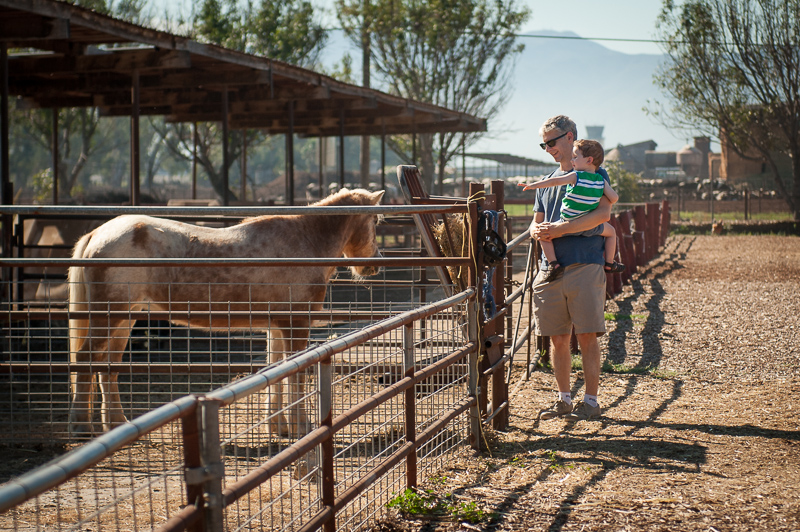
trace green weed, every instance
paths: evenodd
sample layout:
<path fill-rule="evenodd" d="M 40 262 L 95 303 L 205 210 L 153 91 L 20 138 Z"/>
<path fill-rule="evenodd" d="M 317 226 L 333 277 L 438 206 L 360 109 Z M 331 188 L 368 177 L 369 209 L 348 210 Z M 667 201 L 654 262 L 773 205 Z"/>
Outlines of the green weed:
<path fill-rule="evenodd" d="M 466 521 L 475 524 L 492 517 L 494 514 L 487 512 L 474 501 L 467 502 L 457 501 L 451 493 L 447 493 L 441 498 L 431 490 L 415 490 L 408 488 L 387 503 L 387 507 L 399 510 L 403 513 L 412 516 L 422 516 L 429 515 L 446 516 L 453 520 Z"/>
<path fill-rule="evenodd" d="M 642 314 L 622 314 L 605 312 L 604 316 L 606 321 L 618 321 L 625 320 L 642 321 L 646 320 L 646 316 Z"/>
<path fill-rule="evenodd" d="M 677 373 L 674 371 L 663 370 L 653 366 L 630 366 L 623 364 L 615 364 L 605 359 L 601 368 L 603 372 L 607 373 L 616 374 L 641 375 L 648 375 L 663 380 L 668 380 L 676 377 Z"/>
<path fill-rule="evenodd" d="M 406 488 L 403 492 L 392 499 L 387 503 L 387 507 L 396 509 L 406 514 L 416 516 L 430 514 L 435 512 L 439 505 L 438 497 L 430 490 L 414 490 L 410 488 Z"/>

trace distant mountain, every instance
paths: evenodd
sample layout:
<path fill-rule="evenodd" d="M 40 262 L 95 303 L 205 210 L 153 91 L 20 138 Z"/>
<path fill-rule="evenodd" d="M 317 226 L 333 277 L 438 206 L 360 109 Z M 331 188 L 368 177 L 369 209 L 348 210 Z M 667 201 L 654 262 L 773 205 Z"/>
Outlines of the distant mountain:
<path fill-rule="evenodd" d="M 647 140 L 655 140 L 658 150 L 679 150 L 689 139 L 674 137 L 669 130 L 656 123 L 642 111 L 649 99 L 665 99 L 653 82 L 653 76 L 665 56 L 654 54 L 627 54 L 611 50 L 593 41 L 576 39 L 522 37 L 519 41 L 526 45 L 514 69 L 513 93 L 500 114 L 489 122 L 489 134 L 469 151 L 507 153 L 541 160 L 543 154 L 539 147 L 538 129 L 544 120 L 555 114 L 568 114 L 579 126 L 579 136 L 586 136 L 586 126 L 604 126 L 604 137 L 607 151 L 619 144 L 631 144 Z M 331 68 L 348 51 L 352 57 L 355 78 L 360 81 L 360 53 L 339 31 L 329 34 L 330 39 L 322 58 L 326 68 Z M 558 37 L 577 37 L 575 33 L 544 30 L 528 34 Z"/>
<path fill-rule="evenodd" d="M 647 54 L 631 55 L 614 51 L 592 41 L 552 38 L 522 38 L 525 49 L 516 63 L 513 94 L 499 115 L 489 125 L 490 131 L 508 132 L 496 138 L 482 140 L 475 151 L 497 151 L 535 158 L 541 158 L 538 129 L 544 120 L 556 114 L 567 114 L 578 123 L 579 136 L 586 136 L 586 126 L 604 126 L 604 135 L 607 151 L 619 144 L 629 144 L 651 139 L 658 143 L 658 150 L 678 150 L 687 140 L 674 138 L 669 131 L 652 121 L 642 110 L 648 99 L 664 99 L 659 90 L 653 84 L 653 76 L 663 59 L 662 55 Z M 573 33 L 565 33 L 542 30 L 531 34 L 565 37 L 578 37 Z"/>

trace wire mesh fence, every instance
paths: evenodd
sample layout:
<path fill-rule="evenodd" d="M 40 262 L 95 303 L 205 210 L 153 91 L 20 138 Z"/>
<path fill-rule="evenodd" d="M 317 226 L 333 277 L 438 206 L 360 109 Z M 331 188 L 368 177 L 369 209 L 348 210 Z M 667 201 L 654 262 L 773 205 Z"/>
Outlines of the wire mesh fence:
<path fill-rule="evenodd" d="M 0 506 L 0 529 L 19 530 L 311 530 L 332 522 L 339 530 L 360 530 L 372 524 L 390 499 L 421 476 L 431 476 L 454 453 L 475 442 L 478 339 L 476 291 L 442 285 L 430 260 L 397 267 L 390 265 L 409 256 L 419 257 L 419 249 L 383 250 L 388 264 L 376 278 L 359 278 L 342 267 L 328 284 L 321 307 L 299 310 L 293 301 L 259 301 L 251 297 L 231 301 L 218 297 L 214 279 L 206 283 L 205 298 L 178 307 L 167 300 L 126 309 L 106 303 L 77 310 L 66 305 L 64 282 L 45 264 L 34 277 L 17 276 L 18 284 L 4 286 L 5 294 L 40 294 L 35 298 L 0 308 L 1 356 L 0 419 L 9 428 L 0 435 L 0 445 L 10 458 L 0 472 Z M 81 361 L 70 355 L 69 337 L 78 317 L 97 319 L 85 328 L 105 342 L 103 356 Z M 275 328 L 257 318 L 264 314 L 309 326 L 308 347 L 299 351 L 274 344 Z M 75 406 L 87 406 L 92 434 L 75 430 Z M 74 380 L 84 372 L 92 383 L 84 395 L 75 394 Z M 219 402 L 216 417 L 201 415 L 212 401 Z M 291 327 L 287 342 L 306 338 Z M 49 487 L 31 499 L 30 485 Z M 10 504 L 22 489 L 28 502 Z M 167 290 L 180 291 L 180 281 L 170 281 Z M 134 280 L 118 282 L 135 293 Z M 123 423 L 117 414 L 133 421 L 108 431 L 112 425 Z M 241 286 L 258 284 L 242 274 Z M 54 463 L 25 474 L 53 457 Z M 124 337 L 127 341 L 112 348 L 113 340 Z"/>
<path fill-rule="evenodd" d="M 130 310 L 127 321 L 135 323 L 118 361 L 98 360 L 87 363 L 93 377 L 91 406 L 93 429 L 98 435 L 104 428 L 104 375 L 118 374 L 119 403 L 126 418 L 137 419 L 170 402 L 219 390 L 248 378 L 261 369 L 281 366 L 272 357 L 269 334 L 259 328 L 213 331 L 173 324 L 163 310 L 147 310 Z M 0 528 L 14 530 L 149 530 L 170 524 L 185 508 L 195 506 L 184 481 L 186 471 L 185 426 L 174 420 L 115 452 L 84 472 L 0 516 Z M 77 404 L 71 386 L 77 363 L 70 359 L 69 330 L 72 313 L 61 300 L 4 309 L 2 347 L 5 385 L 0 393 L 0 419 L 7 424 L 0 441 L 15 457 L 39 448 L 47 457 L 83 449 L 70 427 L 70 412 Z M 223 488 L 246 477 L 254 468 L 285 451 L 320 421 L 318 366 L 312 366 L 279 382 L 250 393 L 219 410 L 219 429 Z M 321 312 L 306 312 L 313 325 L 309 337 L 309 350 L 360 330 L 377 319 L 404 313 L 444 294 L 440 285 L 420 280 L 426 276 L 406 268 L 386 268 L 379 280 L 355 280 L 343 270 L 332 282 Z M 224 514 L 224 530 L 297 530 L 321 511 L 320 448 L 317 444 L 228 506 Z M 407 407 L 402 393 L 370 408 L 332 435 L 335 493 L 352 492 L 361 481 L 408 442 Z M 344 415 L 407 376 L 406 354 L 410 348 L 402 327 L 388 331 L 331 357 L 331 418 Z M 466 344 L 466 312 L 464 303 L 418 320 L 411 337 L 415 367 L 426 367 Z M 413 394 L 416 412 L 415 433 L 424 431 L 444 410 L 468 396 L 466 358 L 417 384 Z M 357 529 L 371 521 L 393 494 L 404 489 L 407 473 L 405 462 L 397 461 L 365 492 L 358 491 L 336 514 L 340 529 Z M 420 465 L 428 470 L 466 442 L 465 414 L 448 423 L 446 431 L 419 448 Z M 127 325 L 90 331 L 108 339 L 129 334 Z M 20 474 L 23 460 L 12 460 L 3 476 L 5 481 Z M 37 291 L 62 291 L 55 280 L 38 280 Z M 102 307 L 89 308 L 88 313 L 111 316 L 103 323 L 111 322 L 117 309 Z M 207 310 L 213 301 L 192 303 Z"/>

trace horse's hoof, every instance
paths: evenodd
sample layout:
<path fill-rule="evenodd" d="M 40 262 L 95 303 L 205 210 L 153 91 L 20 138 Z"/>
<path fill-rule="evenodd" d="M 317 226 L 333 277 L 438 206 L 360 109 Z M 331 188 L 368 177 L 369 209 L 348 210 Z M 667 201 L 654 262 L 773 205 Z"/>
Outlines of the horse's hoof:
<path fill-rule="evenodd" d="M 95 433 L 91 424 L 71 424 L 69 427 L 69 433 L 72 438 L 77 439 L 91 439 Z"/>
<path fill-rule="evenodd" d="M 119 426 L 123 425 L 128 422 L 127 419 L 122 418 L 125 420 L 123 421 L 117 421 L 113 422 L 110 424 L 103 424 L 103 428 L 104 432 L 108 432 Z"/>
<path fill-rule="evenodd" d="M 317 475 L 310 474 L 317 468 L 317 463 L 315 455 L 313 453 L 302 458 L 296 462 L 293 472 L 293 478 L 296 480 L 301 480 L 306 479 L 316 483 Z"/>

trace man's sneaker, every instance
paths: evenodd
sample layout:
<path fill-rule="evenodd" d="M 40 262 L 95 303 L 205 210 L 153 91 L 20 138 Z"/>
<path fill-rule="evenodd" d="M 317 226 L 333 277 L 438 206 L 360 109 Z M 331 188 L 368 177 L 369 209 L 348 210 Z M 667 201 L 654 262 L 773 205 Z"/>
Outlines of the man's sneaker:
<path fill-rule="evenodd" d="M 539 418 L 545 420 L 554 418 L 564 416 L 568 414 L 573 411 L 573 406 L 560 399 L 555 402 L 553 406 L 547 409 L 540 411 Z"/>
<path fill-rule="evenodd" d="M 566 417 L 568 420 L 588 420 L 594 418 L 600 418 L 602 411 L 600 405 L 593 407 L 582 401 L 577 401 L 571 411 Z"/>

